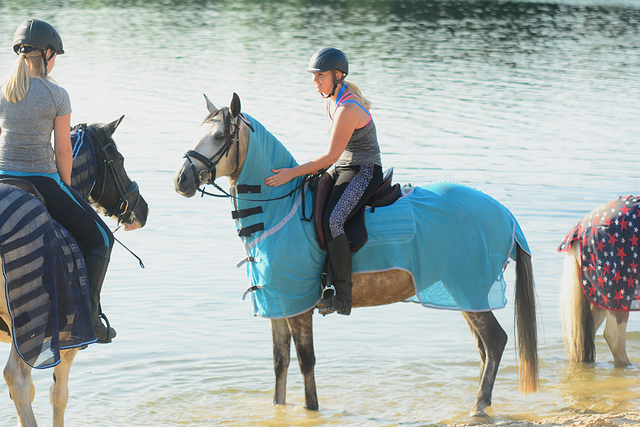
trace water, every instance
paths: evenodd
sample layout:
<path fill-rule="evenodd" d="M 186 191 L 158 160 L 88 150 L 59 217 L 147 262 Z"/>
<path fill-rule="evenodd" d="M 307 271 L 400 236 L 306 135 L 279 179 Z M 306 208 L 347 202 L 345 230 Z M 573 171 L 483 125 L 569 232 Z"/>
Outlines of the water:
<path fill-rule="evenodd" d="M 618 195 L 637 194 L 640 93 L 640 3 L 636 0 L 496 1 L 350 1 L 346 2 L 154 1 L 16 1 L 0 2 L 0 70 L 6 75 L 16 60 L 9 46 L 18 23 L 34 16 L 51 22 L 63 36 L 66 54 L 57 59 L 53 77 L 70 92 L 74 111 L 71 122 L 107 122 L 126 114 L 115 138 L 152 211 L 146 228 L 132 233 L 119 232 L 115 235 L 144 260 L 145 270 L 122 248 L 116 249 L 103 293 L 103 307 L 120 334 L 112 345 L 95 345 L 79 354 L 72 369 L 67 425 L 212 426 L 418 426 L 467 421 L 477 387 L 479 359 L 471 336 L 459 313 L 433 310 L 405 304 L 355 310 L 350 317 L 315 317 L 316 373 L 321 411 L 305 411 L 301 377 L 294 358 L 290 368 L 287 405 L 272 407 L 273 379 L 269 321 L 252 317 L 250 304 L 240 298 L 246 286 L 244 271 L 234 267 L 244 254 L 230 217 L 228 200 L 184 198 L 174 193 L 172 178 L 205 115 L 204 92 L 219 106 L 228 105 L 234 91 L 240 95 L 243 108 L 281 139 L 300 162 L 322 153 L 328 137 L 323 104 L 304 69 L 311 54 L 322 45 L 342 47 L 351 58 L 351 78 L 372 102 L 385 166 L 394 166 L 397 182 L 458 181 L 490 194 L 512 210 L 526 234 L 533 253 L 539 305 L 540 392 L 526 397 L 517 392 L 512 303 L 495 314 L 511 338 L 501 364 L 490 412 L 492 422 L 588 412 L 618 412 L 637 408 L 640 403 L 640 326 L 635 315 L 630 318 L 627 346 L 634 367 L 618 369 L 600 335 L 595 366 L 576 366 L 564 361 L 557 298 L 563 259 L 554 249 L 581 216 Z M 47 395 L 52 372 L 33 372 L 37 391 L 34 408 L 42 426 L 51 425 Z M 4 383 L 0 385 L 0 427 L 16 425 L 15 412 Z M 508 298 L 512 301 L 513 266 L 508 271 Z M 0 360 L 6 358 L 9 346 L 2 346 Z"/>

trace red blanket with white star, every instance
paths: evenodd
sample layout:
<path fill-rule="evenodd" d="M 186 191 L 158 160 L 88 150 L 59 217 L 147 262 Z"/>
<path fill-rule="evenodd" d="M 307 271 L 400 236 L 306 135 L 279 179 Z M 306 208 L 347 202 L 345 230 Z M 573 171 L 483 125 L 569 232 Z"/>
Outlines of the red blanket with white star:
<path fill-rule="evenodd" d="M 578 242 L 581 253 L 581 280 L 584 294 L 593 304 L 606 309 L 631 311 L 640 310 L 640 273 L 638 269 L 640 249 L 638 245 L 640 238 L 640 197 L 631 196 L 619 198 L 599 207 L 583 218 L 565 238 L 557 250 L 561 252 L 568 251 L 574 242 Z"/>

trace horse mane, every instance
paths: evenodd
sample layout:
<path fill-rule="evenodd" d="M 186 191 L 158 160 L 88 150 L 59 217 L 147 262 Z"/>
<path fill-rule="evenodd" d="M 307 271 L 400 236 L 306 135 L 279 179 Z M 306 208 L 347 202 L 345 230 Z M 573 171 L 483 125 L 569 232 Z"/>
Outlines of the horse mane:
<path fill-rule="evenodd" d="M 113 145 L 113 146 L 117 151 L 117 145 L 114 139 L 110 136 L 106 130 L 107 124 L 101 123 L 93 123 L 89 125 L 86 127 L 91 127 L 95 131 L 99 131 L 104 133 L 104 134 L 110 141 Z"/>

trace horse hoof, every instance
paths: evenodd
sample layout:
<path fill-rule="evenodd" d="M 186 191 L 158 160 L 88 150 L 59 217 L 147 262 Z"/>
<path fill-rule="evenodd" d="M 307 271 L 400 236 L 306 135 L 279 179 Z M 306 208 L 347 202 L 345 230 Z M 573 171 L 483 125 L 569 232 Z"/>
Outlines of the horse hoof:
<path fill-rule="evenodd" d="M 477 409 L 479 410 L 474 410 L 470 412 L 469 416 L 473 418 L 489 418 L 487 414 L 483 411 L 485 410 L 481 410 Z"/>

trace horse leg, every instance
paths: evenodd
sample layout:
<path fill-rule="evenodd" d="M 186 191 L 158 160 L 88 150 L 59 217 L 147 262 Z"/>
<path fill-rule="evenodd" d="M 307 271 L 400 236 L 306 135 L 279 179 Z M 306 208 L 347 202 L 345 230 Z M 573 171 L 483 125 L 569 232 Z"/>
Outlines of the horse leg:
<path fill-rule="evenodd" d="M 271 319 L 271 324 L 273 348 L 274 369 L 276 378 L 275 392 L 273 404 L 286 404 L 286 385 L 287 373 L 290 361 L 290 351 L 291 333 L 286 319 Z"/>
<path fill-rule="evenodd" d="M 35 388 L 32 381 L 31 372 L 31 367 L 24 362 L 16 351 L 14 344 L 12 344 L 8 360 L 4 370 L 4 377 L 9 389 L 10 396 L 14 402 L 21 427 L 37 427 L 37 423 L 33 411 L 31 404 L 35 395 Z"/>
<path fill-rule="evenodd" d="M 626 330 L 629 313 L 628 311 L 615 311 L 607 310 L 607 319 L 604 334 L 605 339 L 612 353 L 616 364 L 629 365 L 630 363 L 626 350 Z"/>
<path fill-rule="evenodd" d="M 492 312 L 461 312 L 474 337 L 481 359 L 481 368 L 478 392 L 474 406 L 470 414 L 473 417 L 486 417 L 485 408 L 491 405 L 492 392 L 501 358 L 508 339 L 507 335 L 496 319 Z"/>
<path fill-rule="evenodd" d="M 300 369 L 303 376 L 305 392 L 305 407 L 310 410 L 318 410 L 318 403 L 314 372 L 315 362 L 315 355 L 313 343 L 313 327 L 312 320 L 313 310 L 310 310 L 305 313 L 292 318 L 287 319 L 290 331 L 294 339 Z"/>
<path fill-rule="evenodd" d="M 68 388 L 69 374 L 73 361 L 78 351 L 77 348 L 63 350 L 60 352 L 61 360 L 59 364 L 55 366 L 53 376 L 53 383 L 50 389 L 50 401 L 53 411 L 53 427 L 63 427 L 64 423 L 64 414 L 68 402 L 69 392 Z"/>

